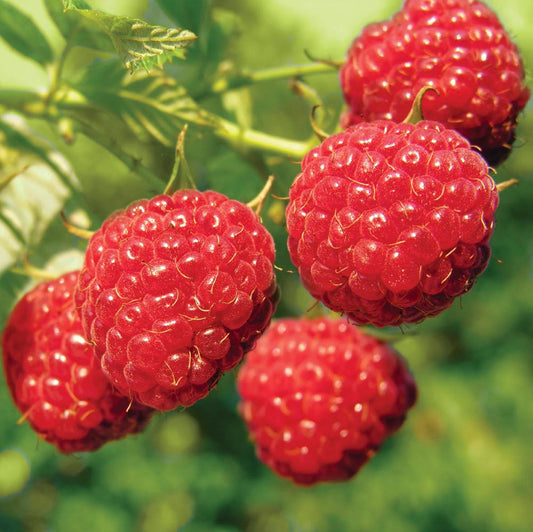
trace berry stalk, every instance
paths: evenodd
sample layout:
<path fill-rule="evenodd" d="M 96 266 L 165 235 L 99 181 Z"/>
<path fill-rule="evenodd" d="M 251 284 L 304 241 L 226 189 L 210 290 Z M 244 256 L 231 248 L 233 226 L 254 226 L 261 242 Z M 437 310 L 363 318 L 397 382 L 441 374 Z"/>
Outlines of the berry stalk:
<path fill-rule="evenodd" d="M 244 129 L 232 122 L 216 117 L 220 125 L 212 131 L 214 134 L 230 143 L 233 147 L 239 151 L 251 149 L 275 153 L 299 160 L 304 157 L 310 147 L 308 142 L 291 140 L 276 136 L 252 129 Z"/>
<path fill-rule="evenodd" d="M 215 81 L 207 92 L 199 96 L 199 100 L 204 97 L 223 93 L 232 90 L 260 83 L 285 79 L 301 77 L 302 76 L 335 72 L 335 67 L 331 64 L 316 62 L 316 63 L 278 67 L 271 68 L 252 72 L 246 72 L 225 77 L 221 77 Z"/>
<path fill-rule="evenodd" d="M 177 111 L 168 114 L 169 118 L 177 119 L 197 125 L 211 128 L 214 135 L 226 141 L 238 151 L 256 150 L 274 153 L 296 159 L 301 159 L 311 146 L 305 141 L 297 141 L 280 137 L 252 129 L 244 129 L 235 123 L 206 111 L 197 114 L 189 113 L 184 116 Z M 54 95 L 54 102 L 47 103 L 48 93 L 32 90 L 0 90 L 0 105 L 17 110 L 28 116 L 48 119 L 58 115 L 58 111 L 85 112 L 93 112 L 97 110 L 85 96 L 72 88 L 65 87 Z M 120 157 L 129 167 L 131 162 L 130 157 Z M 73 119 L 77 120 L 76 115 L 72 115 Z M 116 155 L 116 151 L 111 152 Z"/>

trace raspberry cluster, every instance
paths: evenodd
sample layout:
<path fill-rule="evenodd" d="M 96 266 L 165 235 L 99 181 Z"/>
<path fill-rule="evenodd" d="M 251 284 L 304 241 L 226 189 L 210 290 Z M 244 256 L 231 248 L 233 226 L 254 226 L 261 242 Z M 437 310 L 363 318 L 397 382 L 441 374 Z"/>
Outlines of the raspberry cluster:
<path fill-rule="evenodd" d="M 64 453 L 96 450 L 105 443 L 142 430 L 151 415 L 151 410 L 143 406 L 133 403 L 127 398 L 116 393 L 101 370 L 92 348 L 84 338 L 80 319 L 74 307 L 73 292 L 78 279 L 78 272 L 70 272 L 53 281 L 42 283 L 22 298 L 13 309 L 2 336 L 3 362 L 8 385 L 15 404 L 37 433 Z"/>
<path fill-rule="evenodd" d="M 215 191 L 182 190 L 135 202 L 109 216 L 89 241 L 82 269 L 37 286 L 17 303 L 2 335 L 4 369 L 13 401 L 36 432 L 64 453 L 95 450 L 107 442 L 142 430 L 154 410 L 165 411 L 190 406 L 210 392 L 224 373 L 238 365 L 248 353 L 238 375 L 239 408 L 262 461 L 279 474 L 303 485 L 350 479 L 376 453 L 385 439 L 401 427 L 417 396 L 416 385 L 403 359 L 391 348 L 342 319 L 282 319 L 267 330 L 279 299 L 274 271 L 275 243 L 252 209 Z M 517 50 L 494 13 L 478 0 L 409 0 L 391 20 L 367 26 L 353 42 L 339 76 L 349 110 L 341 120 L 345 130 L 328 138 L 307 153 L 291 189 L 286 214 L 289 252 L 303 284 L 314 297 L 355 324 L 380 327 L 419 322 L 444 310 L 472 287 L 477 276 L 487 267 L 499 195 L 486 163 L 499 164 L 509 153 L 518 116 L 531 94 L 524 84 L 524 69 Z M 410 123 L 420 89 L 429 89 L 421 107 L 426 120 Z"/>
<path fill-rule="evenodd" d="M 269 323 L 277 303 L 278 296 L 273 267 L 275 253 L 273 239 L 248 206 L 212 191 L 181 190 L 171 195 L 160 195 L 148 200 L 140 200 L 109 217 L 90 240 L 75 297 L 86 336 L 94 346 L 104 372 L 121 393 L 157 410 L 170 410 L 180 406 L 189 406 L 207 394 L 214 386 L 222 374 L 237 365 Z"/>
<path fill-rule="evenodd" d="M 384 439 L 400 428 L 405 419 L 407 411 L 414 405 L 417 393 L 415 383 L 404 362 L 392 348 L 365 334 L 344 320 L 321 318 L 312 320 L 282 319 L 273 324 L 259 340 L 255 349 L 248 354 L 238 374 L 238 390 L 241 396 L 240 411 L 251 433 L 259 458 L 280 475 L 290 478 L 297 483 L 306 485 L 324 481 L 341 481 L 352 477 L 377 451 Z"/>
<path fill-rule="evenodd" d="M 484 160 L 461 135 L 436 122 L 424 121 L 413 124 L 378 121 L 358 124 L 325 140 L 306 155 L 301 164 L 301 172 L 293 183 L 286 212 L 289 252 L 304 285 L 313 296 L 335 311 L 344 313 L 355 323 L 382 326 L 416 322 L 438 314 L 471 288 L 474 280 L 486 267 L 490 254 L 489 239 L 492 233 L 499 196 Z"/>
<path fill-rule="evenodd" d="M 493 11 L 479 0 L 406 0 L 402 9 L 390 20 L 368 25 L 354 41 L 348 51 L 346 60 L 340 72 L 340 81 L 349 110 L 341 120 L 344 127 L 363 121 L 369 122 L 380 119 L 400 121 L 406 117 L 417 93 L 426 85 L 438 89 L 438 94 L 428 94 L 424 101 L 423 110 L 426 119 L 439 121 L 447 127 L 458 131 L 474 145 L 479 147 L 489 163 L 494 166 L 502 162 L 509 153 L 519 112 L 525 107 L 531 93 L 524 83 L 524 69 L 519 52 Z"/>

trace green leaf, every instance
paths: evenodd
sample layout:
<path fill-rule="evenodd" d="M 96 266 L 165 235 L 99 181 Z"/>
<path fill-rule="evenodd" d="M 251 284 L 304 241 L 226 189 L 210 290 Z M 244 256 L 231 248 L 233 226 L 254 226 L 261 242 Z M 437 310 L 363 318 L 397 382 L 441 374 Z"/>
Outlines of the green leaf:
<path fill-rule="evenodd" d="M 188 28 L 195 33 L 200 34 L 203 26 L 208 18 L 212 3 L 212 0 L 157 0 L 157 3 L 166 15 L 177 24 Z"/>
<path fill-rule="evenodd" d="M 19 116 L 3 114 L 0 118 L 0 136 L 3 143 L 19 152 L 15 169 L 16 177 L 10 178 L 13 172 L 7 171 L 9 175 L 2 180 L 3 186 L 0 192 L 0 273 L 13 265 L 27 252 L 28 248 L 38 243 L 51 222 L 56 218 L 74 189 L 78 188 L 78 182 L 68 162 L 50 143 L 31 130 Z"/>
<path fill-rule="evenodd" d="M 213 0 L 157 0 L 158 7 L 179 27 L 186 27 L 199 36 L 198 45 L 191 49 L 189 63 L 196 61 L 199 79 L 195 82 L 196 87 L 216 71 L 220 62 L 226 58 L 226 48 L 231 39 L 235 37 L 240 20 L 233 12 L 219 7 L 213 8 Z"/>
<path fill-rule="evenodd" d="M 74 85 L 80 92 L 89 94 L 108 93 L 118 89 L 122 85 L 123 81 L 126 77 L 123 67 L 118 59 L 113 58 L 108 60 L 96 60 L 83 70 Z"/>
<path fill-rule="evenodd" d="M 70 42 L 72 46 L 80 46 L 110 53 L 114 53 L 115 49 L 107 33 L 99 26 L 73 12 L 63 10 L 62 4 L 62 0 L 44 0 L 45 6 L 51 18 L 66 41 Z"/>
<path fill-rule="evenodd" d="M 0 202 L 0 222 L 8 229 L 18 242 L 24 246 L 26 245 L 25 236 L 13 221 L 2 211 L 2 206 Z M 1 235 L 1 229 L 0 232 Z"/>
<path fill-rule="evenodd" d="M 92 10 L 91 6 L 84 0 L 62 0 L 64 10 L 73 9 L 80 10 L 78 9 L 85 10 Z"/>
<path fill-rule="evenodd" d="M 179 28 L 168 28 L 150 25 L 142 20 L 127 17 L 110 15 L 100 11 L 92 10 L 88 4 L 82 0 L 63 0 L 64 10 L 76 12 L 101 26 L 111 39 L 119 56 L 126 67 L 133 72 L 141 68 L 148 70 L 155 66 L 161 67 L 166 61 L 171 61 L 173 57 L 185 58 L 184 49 L 197 38 L 195 34 L 188 30 Z"/>
<path fill-rule="evenodd" d="M 139 71 L 132 75 L 125 75 L 117 61 L 103 61 L 92 64 L 86 71 L 82 77 L 73 87 L 85 96 L 91 104 L 119 116 L 136 136 L 149 135 L 165 146 L 174 147 L 177 136 L 184 125 L 190 121 L 197 123 L 205 116 L 206 126 L 209 122 L 209 118 L 188 95 L 185 89 L 173 79 L 158 71 L 151 73 Z"/>
<path fill-rule="evenodd" d="M 29 128 L 24 121 L 15 115 L 9 115 L 5 114 L 0 117 L 0 132 L 2 132 L 7 145 L 20 151 L 31 154 L 46 163 L 57 175 L 63 183 L 65 187 L 73 193 L 78 193 L 80 185 L 71 167 L 58 150 L 48 141 Z"/>
<path fill-rule="evenodd" d="M 42 65 L 53 62 L 54 57 L 54 53 L 47 40 L 38 27 L 29 16 L 5 0 L 0 0 L 0 35 L 6 42 L 10 46 L 15 50 L 26 57 Z"/>
<path fill-rule="evenodd" d="M 21 167 L 5 177 L 0 178 L 0 192 L 16 177 L 25 171 L 28 167 L 28 165 Z"/>

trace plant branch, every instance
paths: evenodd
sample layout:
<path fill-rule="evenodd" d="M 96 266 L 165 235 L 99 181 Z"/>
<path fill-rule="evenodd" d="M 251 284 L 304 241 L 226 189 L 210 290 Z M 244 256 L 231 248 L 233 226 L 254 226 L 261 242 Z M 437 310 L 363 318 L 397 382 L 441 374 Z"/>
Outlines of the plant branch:
<path fill-rule="evenodd" d="M 48 115 L 45 102 L 47 95 L 47 91 L 41 91 L 26 89 L 0 89 L 0 106 L 2 106 L 9 110 L 15 110 L 29 116 L 44 117 Z"/>
<path fill-rule="evenodd" d="M 180 111 L 170 112 L 164 105 L 152 100 L 147 100 L 144 95 L 128 92 L 128 98 L 153 107 L 163 113 L 187 123 L 192 123 L 199 126 L 208 127 L 213 131 L 214 135 L 226 141 L 239 151 L 256 150 L 271 152 L 301 160 L 309 148 L 308 142 L 291 140 L 251 129 L 245 129 L 234 123 L 206 111 L 199 113 L 186 112 L 182 115 Z M 57 104 L 73 110 L 82 108 L 86 109 L 90 105 L 82 94 L 69 88 L 64 94 L 58 94 L 59 100 Z"/>
<path fill-rule="evenodd" d="M 129 97 L 145 104 L 149 104 L 159 111 L 175 119 L 211 129 L 214 135 L 226 141 L 239 151 L 257 150 L 280 154 L 297 160 L 301 159 L 310 147 L 308 141 L 297 141 L 280 137 L 251 129 L 244 129 L 235 123 L 205 111 L 197 113 L 175 111 L 171 113 L 164 105 L 152 100 L 148 101 L 142 95 L 131 93 Z M 52 117 L 46 104 L 46 92 L 26 90 L 0 90 L 0 104 L 9 107 L 29 116 L 48 119 Z M 83 94 L 69 87 L 62 87 L 55 92 L 54 102 L 58 110 L 83 111 L 97 112 L 99 108 L 92 104 Z M 106 138 L 106 143 L 102 144 L 126 164 L 144 177 L 148 177 L 149 170 L 143 168 L 136 159 L 124 153 L 112 138 L 109 145 Z M 83 123 L 84 128 L 91 128 L 87 123 Z M 96 142 L 103 143 L 96 138 Z M 78 120 L 76 115 L 73 119 Z"/>
<path fill-rule="evenodd" d="M 231 90 L 254 84 L 283 79 L 318 74 L 334 72 L 335 68 L 331 65 L 323 63 L 312 63 L 310 64 L 296 65 L 260 70 L 258 71 L 219 77 L 205 93 L 199 96 L 199 98 L 222 93 Z"/>
<path fill-rule="evenodd" d="M 79 32 L 80 26 L 79 22 L 69 35 L 69 36 L 58 60 L 52 65 L 50 89 L 49 89 L 45 103 L 48 104 L 53 100 L 55 93 L 60 86 L 63 71 L 66 60 L 74 44 L 75 39 Z"/>
<path fill-rule="evenodd" d="M 244 129 L 234 123 L 218 117 L 214 117 L 218 123 L 218 127 L 215 127 L 213 131 L 215 135 L 227 141 L 236 149 L 240 151 L 245 151 L 250 149 L 271 152 L 275 153 L 299 160 L 307 153 L 309 146 L 307 142 L 301 141 L 296 141 L 272 135 L 251 129 Z"/>

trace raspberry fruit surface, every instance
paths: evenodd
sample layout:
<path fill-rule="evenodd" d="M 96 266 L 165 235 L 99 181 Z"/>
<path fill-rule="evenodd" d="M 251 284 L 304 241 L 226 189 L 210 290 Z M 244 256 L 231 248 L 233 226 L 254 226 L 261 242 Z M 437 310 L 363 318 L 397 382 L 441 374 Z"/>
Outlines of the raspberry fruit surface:
<path fill-rule="evenodd" d="M 459 132 L 480 149 L 489 164 L 495 166 L 503 161 L 509 153 L 519 112 L 524 108 L 531 93 L 524 83 L 524 69 L 518 49 L 502 26 L 496 14 L 481 2 L 474 0 L 407 0 L 402 8 L 392 19 L 366 26 L 352 44 L 340 73 L 341 86 L 350 109 L 340 121 L 344 127 L 363 121 L 382 119 L 401 121 L 406 117 L 419 90 L 428 85 L 438 90 L 439 96 L 430 91 L 424 99 L 422 108 L 426 119 L 438 121 Z"/>
<path fill-rule="evenodd" d="M 2 337 L 3 359 L 8 386 L 15 404 L 37 433 L 64 453 L 94 451 L 109 441 L 118 439 L 143 429 L 151 414 L 151 410 L 143 406 L 131 404 L 129 399 L 116 393 L 102 372 L 94 351 L 84 338 L 78 314 L 74 307 L 73 293 L 78 277 L 78 272 L 71 272 L 53 281 L 42 283 L 22 298 L 15 306 L 8 320 Z"/>
<path fill-rule="evenodd" d="M 258 457 L 274 471 L 300 484 L 312 484 L 323 481 L 340 481 L 349 479 L 375 454 L 384 439 L 401 427 L 408 411 L 416 401 L 416 385 L 403 360 L 391 347 L 365 334 L 344 320 L 322 318 L 313 320 L 283 319 L 273 324 L 258 342 L 256 348 L 248 354 L 239 372 L 237 383 L 241 401 L 239 408 L 254 441 Z"/>
<path fill-rule="evenodd" d="M 354 323 L 381 326 L 418 322 L 429 316 L 435 316 L 472 287 L 473 281 L 486 267 L 490 254 L 489 239 L 492 233 L 499 196 L 484 160 L 461 135 L 435 122 L 422 121 L 414 125 L 387 121 L 369 123 L 361 123 L 328 138 L 304 157 L 299 174 L 292 185 L 286 213 L 289 252 L 304 285 L 312 295 L 334 311 L 346 314 Z"/>
<path fill-rule="evenodd" d="M 184 190 L 175 193 L 138 201 L 110 216 L 90 239 L 76 294 L 76 303 L 81 312 L 83 327 L 101 361 L 103 370 L 118 390 L 146 405 L 162 411 L 191 405 L 210 391 L 224 372 L 236 366 L 270 322 L 278 297 L 273 266 L 275 254 L 273 239 L 250 208 L 219 193 Z"/>

